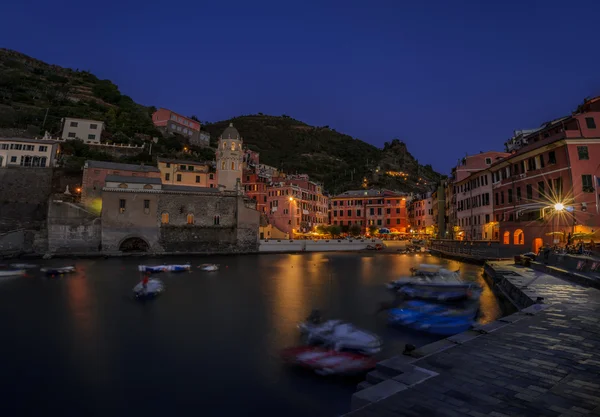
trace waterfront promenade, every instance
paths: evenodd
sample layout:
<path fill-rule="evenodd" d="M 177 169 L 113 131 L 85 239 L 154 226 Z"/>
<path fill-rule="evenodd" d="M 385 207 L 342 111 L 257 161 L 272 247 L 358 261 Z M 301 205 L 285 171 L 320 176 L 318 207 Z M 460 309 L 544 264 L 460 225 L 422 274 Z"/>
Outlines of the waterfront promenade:
<path fill-rule="evenodd" d="M 353 397 L 353 411 L 345 416 L 352 417 L 442 416 L 573 416 L 600 415 L 600 290 L 577 284 L 528 268 L 514 266 L 510 261 L 490 264 L 493 271 L 499 271 L 504 279 L 508 279 L 533 301 L 541 297 L 543 304 L 533 304 L 519 312 L 469 332 L 435 343 L 433 349 L 423 348 L 378 365 L 378 373 L 397 369 L 397 375 L 358 392 Z"/>

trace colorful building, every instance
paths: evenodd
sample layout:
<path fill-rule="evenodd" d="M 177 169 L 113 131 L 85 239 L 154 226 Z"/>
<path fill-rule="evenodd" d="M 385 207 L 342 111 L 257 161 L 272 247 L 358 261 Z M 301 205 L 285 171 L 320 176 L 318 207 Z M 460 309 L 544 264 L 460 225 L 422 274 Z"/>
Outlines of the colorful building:
<path fill-rule="evenodd" d="M 82 177 L 81 203 L 98 212 L 102 209 L 102 189 L 105 185 L 105 180 L 108 175 L 118 176 L 133 177 L 160 178 L 161 174 L 160 170 L 156 167 L 144 165 L 123 164 L 119 163 L 89 160 L 85 162 Z"/>
<path fill-rule="evenodd" d="M 217 175 L 212 162 L 197 162 L 186 160 L 181 160 L 162 158 L 157 159 L 159 169 L 161 174 L 161 179 L 163 184 L 180 185 L 192 186 L 208 188 L 217 188 Z"/>
<path fill-rule="evenodd" d="M 59 154 L 60 148 L 58 141 L 21 138 L 0 138 L 0 167 L 20 166 L 21 167 L 54 167 Z"/>
<path fill-rule="evenodd" d="M 154 125 L 165 134 L 176 133 L 188 138 L 191 145 L 209 146 L 210 136 L 205 135 L 201 135 L 201 124 L 197 121 L 167 109 L 161 108 L 153 113 L 152 120 Z"/>
<path fill-rule="evenodd" d="M 526 144 L 507 158 L 493 164 L 490 168 L 493 186 L 494 220 L 499 222 L 499 236 L 501 244 L 521 247 L 526 251 L 536 251 L 544 244 L 561 244 L 568 240 L 569 234 L 586 233 L 598 235 L 600 224 L 599 192 L 600 156 L 600 96 L 587 101 L 572 115 L 549 122 L 531 134 L 523 138 Z"/>
<path fill-rule="evenodd" d="M 454 190 L 457 232 L 455 238 L 463 240 L 498 240 L 498 225 L 494 218 L 494 205 L 491 172 L 489 168 L 483 170 L 471 173 L 471 175 L 464 179 L 453 183 Z"/>
<path fill-rule="evenodd" d="M 408 215 L 410 232 L 421 235 L 434 235 L 434 229 L 433 202 L 432 193 L 425 193 L 427 194 L 418 195 L 409 202 Z"/>
<path fill-rule="evenodd" d="M 104 122 L 95 120 L 71 118 L 65 118 L 63 121 L 63 128 L 61 138 L 65 140 L 79 140 L 89 144 L 99 144 L 101 141 L 101 137 L 104 126 Z"/>
<path fill-rule="evenodd" d="M 357 225 L 361 227 L 363 232 L 366 233 L 371 225 L 379 228 L 383 228 L 394 229 L 398 232 L 403 233 L 407 232 L 408 222 L 408 218 L 406 202 L 406 195 L 386 190 L 350 190 L 331 198 L 330 212 L 331 218 L 330 222 L 334 225 L 345 226 Z"/>

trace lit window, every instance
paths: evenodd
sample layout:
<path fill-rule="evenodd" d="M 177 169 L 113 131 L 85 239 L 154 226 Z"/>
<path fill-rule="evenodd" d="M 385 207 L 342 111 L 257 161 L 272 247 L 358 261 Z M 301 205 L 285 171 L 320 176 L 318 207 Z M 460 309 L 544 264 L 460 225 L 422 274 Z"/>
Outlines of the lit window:
<path fill-rule="evenodd" d="M 164 224 L 168 224 L 169 222 L 169 213 L 167 212 L 163 212 L 161 216 L 161 223 Z"/>
<path fill-rule="evenodd" d="M 190 225 L 194 224 L 194 215 L 191 213 L 190 212 L 187 216 L 187 224 Z"/>

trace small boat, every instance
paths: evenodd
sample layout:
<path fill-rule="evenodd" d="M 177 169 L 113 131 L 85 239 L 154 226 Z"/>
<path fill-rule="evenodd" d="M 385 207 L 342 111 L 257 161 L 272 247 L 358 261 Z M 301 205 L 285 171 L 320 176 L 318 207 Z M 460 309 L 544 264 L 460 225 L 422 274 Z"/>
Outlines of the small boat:
<path fill-rule="evenodd" d="M 143 285 L 140 281 L 133 289 L 134 295 L 139 299 L 148 299 L 153 298 L 159 295 L 166 290 L 163 282 L 157 279 L 149 279 L 148 281 L 146 290 L 145 291 Z"/>
<path fill-rule="evenodd" d="M 40 271 L 43 272 L 48 275 L 59 275 L 76 272 L 75 271 L 75 267 L 73 266 L 67 266 L 63 267 L 51 267 L 41 268 Z"/>
<path fill-rule="evenodd" d="M 425 264 L 420 264 L 418 268 L 411 268 L 410 270 L 413 276 L 432 277 L 438 276 L 449 277 L 458 277 L 461 270 L 451 271 L 439 265 Z"/>
<path fill-rule="evenodd" d="M 219 266 L 216 264 L 203 264 L 197 267 L 203 271 L 217 271 L 219 270 Z"/>
<path fill-rule="evenodd" d="M 0 270 L 0 278 L 9 277 L 21 276 L 25 275 L 25 270 L 23 269 L 2 269 L 4 270 Z"/>
<path fill-rule="evenodd" d="M 357 352 L 368 355 L 372 355 L 380 352 L 382 347 L 381 339 L 376 335 L 370 332 L 360 329 L 349 323 L 339 320 L 329 320 L 322 323 L 319 311 L 313 311 L 306 321 L 298 325 L 300 332 L 306 337 L 308 344 L 321 344 L 337 351 L 348 350 Z"/>
<path fill-rule="evenodd" d="M 319 375 L 355 375 L 365 373 L 375 368 L 376 364 L 375 360 L 366 356 L 349 352 L 341 352 L 320 347 L 310 346 L 301 346 L 286 349 L 281 352 L 281 356 L 286 364 L 304 367 L 312 370 Z"/>
<path fill-rule="evenodd" d="M 391 309 L 389 312 L 388 323 L 391 325 L 399 325 L 437 335 L 453 335 L 470 329 L 475 322 L 476 317 L 478 313 L 478 302 L 469 303 L 462 308 L 455 307 L 451 308 L 446 305 L 444 305 L 414 300 L 405 303 L 398 308 Z"/>
<path fill-rule="evenodd" d="M 477 285 L 473 283 L 430 282 L 432 283 L 413 283 L 405 285 L 398 289 L 399 293 L 407 297 L 429 300 L 446 301 L 452 301 L 464 299 L 478 299 L 482 293 L 482 289 Z"/>
<path fill-rule="evenodd" d="M 138 265 L 138 270 L 141 272 L 155 273 L 164 272 L 183 272 L 191 270 L 191 264 L 182 264 L 180 265 L 160 265 L 154 266 Z"/>
<path fill-rule="evenodd" d="M 11 268 L 22 269 L 29 269 L 36 268 L 39 266 L 35 264 L 17 263 L 16 263 L 10 265 Z"/>

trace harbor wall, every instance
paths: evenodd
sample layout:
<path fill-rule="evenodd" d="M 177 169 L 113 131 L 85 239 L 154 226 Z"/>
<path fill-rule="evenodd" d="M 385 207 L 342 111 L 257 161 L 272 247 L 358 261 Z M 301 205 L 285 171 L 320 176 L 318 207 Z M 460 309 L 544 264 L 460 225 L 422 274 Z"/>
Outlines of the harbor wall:
<path fill-rule="evenodd" d="M 377 244 L 384 244 L 380 239 L 362 239 L 360 240 L 319 240 L 315 241 L 309 240 L 260 240 L 259 247 L 259 252 L 315 252 L 338 251 L 353 251 L 366 250 L 369 245 L 373 246 Z"/>
<path fill-rule="evenodd" d="M 459 259 L 467 259 L 484 261 L 490 259 L 505 259 L 510 258 L 520 253 L 525 252 L 525 250 L 500 244 L 498 241 L 464 241 L 438 239 L 430 241 L 429 249 L 441 255 Z"/>
<path fill-rule="evenodd" d="M 52 199 L 48 205 L 47 226 L 47 233 L 48 251 L 52 253 L 98 253 L 101 249 L 101 225 L 100 218 L 71 202 L 60 199 Z"/>

